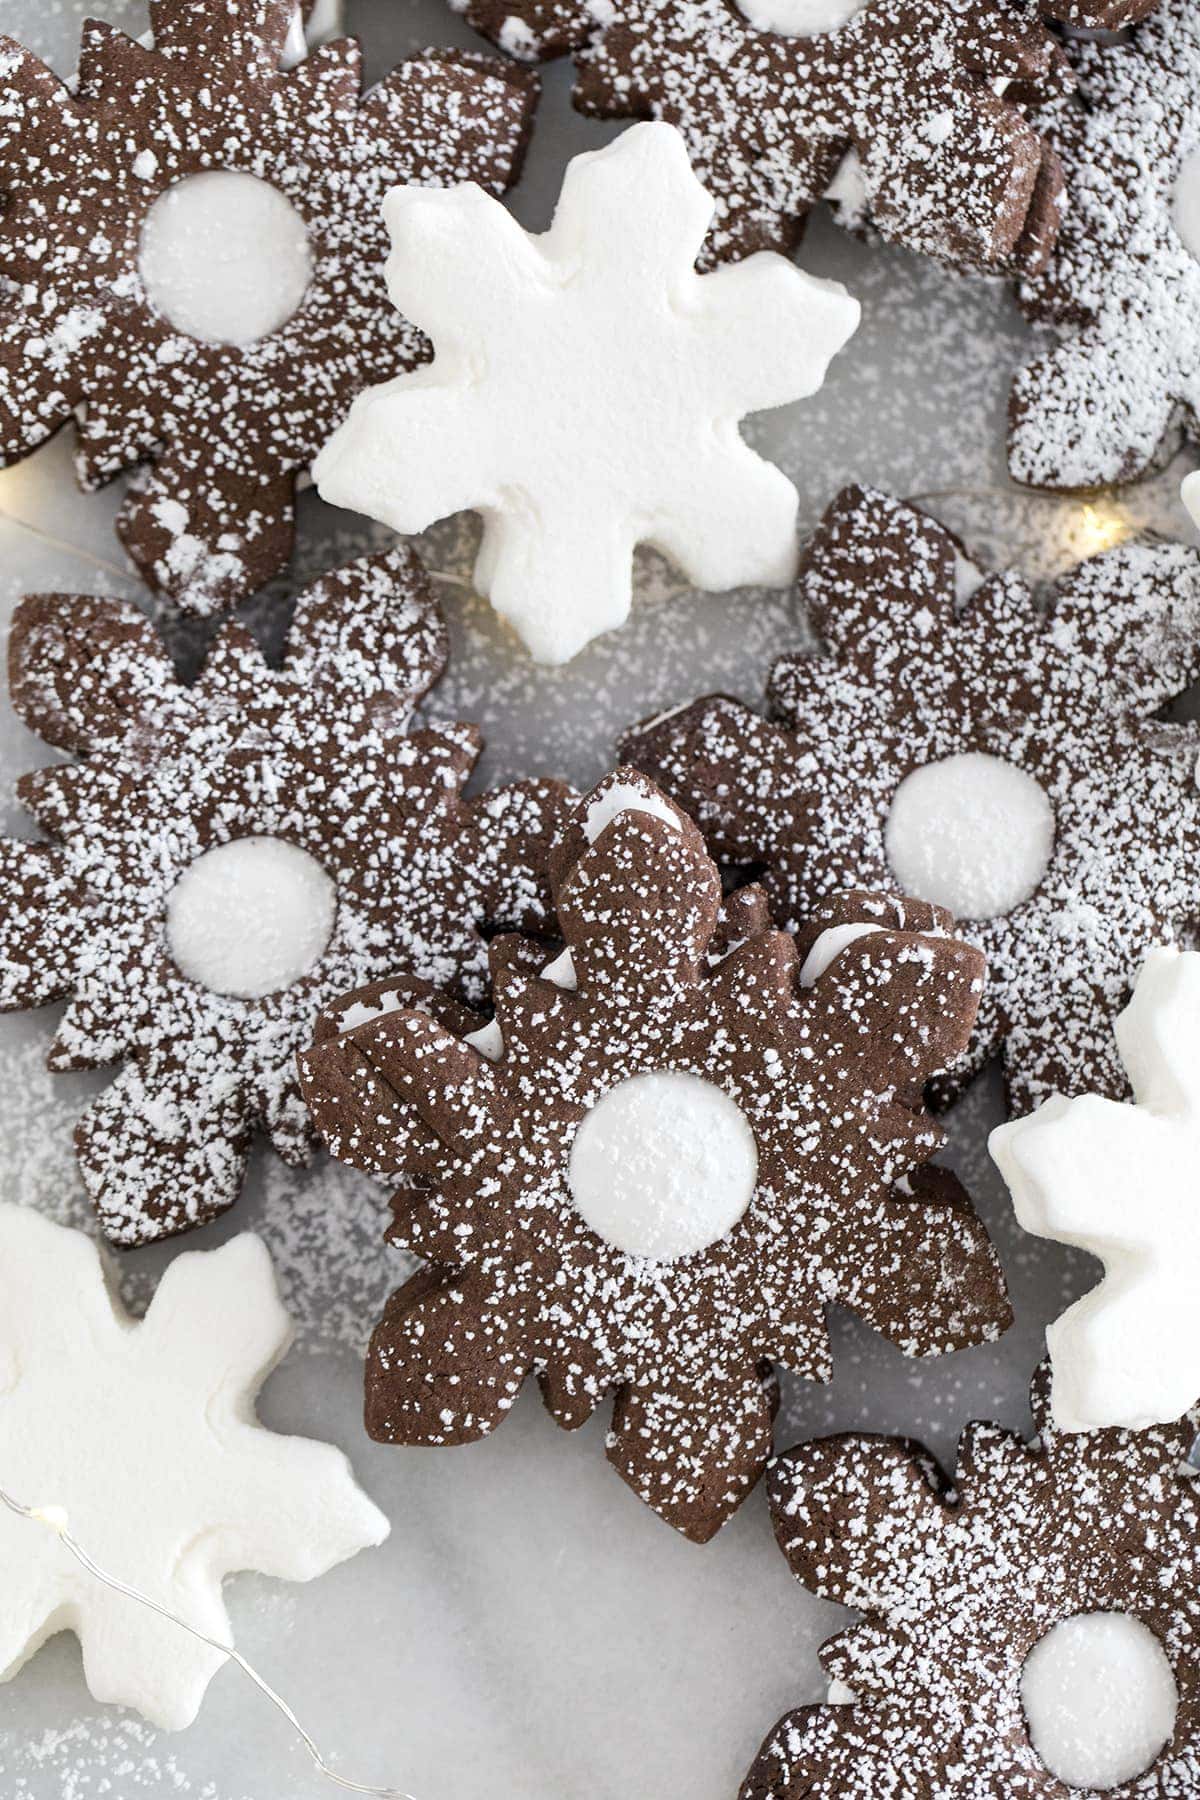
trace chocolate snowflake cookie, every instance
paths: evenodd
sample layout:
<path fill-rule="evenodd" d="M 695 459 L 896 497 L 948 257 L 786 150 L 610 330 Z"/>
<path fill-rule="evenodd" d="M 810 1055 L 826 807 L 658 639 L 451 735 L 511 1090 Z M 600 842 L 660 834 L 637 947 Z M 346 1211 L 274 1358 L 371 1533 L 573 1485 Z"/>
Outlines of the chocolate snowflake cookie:
<path fill-rule="evenodd" d="M 1200 1626 L 1200 1519 L 1195 1473 L 1184 1464 L 1197 1432 L 1194 1417 L 1147 1431 L 1064 1435 L 1052 1425 L 1044 1367 L 1032 1385 L 1038 1438 L 1032 1445 L 995 1425 L 974 1423 L 962 1434 L 953 1486 L 916 1444 L 862 1436 L 837 1437 L 801 1446 L 775 1462 L 768 1480 L 777 1538 L 797 1578 L 813 1592 L 863 1613 L 866 1619 L 825 1644 L 820 1659 L 845 1703 L 807 1706 L 785 1716 L 768 1738 L 741 1791 L 741 1800 L 984 1800 L 1061 1800 L 1096 1788 L 1134 1800 L 1182 1800 L 1200 1790 L 1200 1671 L 1194 1649 Z"/>
<path fill-rule="evenodd" d="M 289 72 L 279 66 L 295 0 L 231 0 L 219 5 L 151 0 L 152 47 L 93 20 L 85 28 L 75 91 L 17 43 L 0 38 L 0 193 L 0 460 L 21 458 L 74 416 L 80 481 L 90 488 L 144 462 L 117 526 L 142 575 L 194 613 L 209 614 L 259 587 L 287 561 L 292 543 L 294 484 L 364 386 L 427 360 L 428 342 L 390 306 L 382 276 L 387 240 L 380 208 L 394 182 L 452 183 L 473 179 L 498 192 L 515 176 L 535 94 L 532 78 L 509 65 L 443 51 L 412 59 L 360 97 L 360 53 L 353 39 L 322 46 Z"/>
<path fill-rule="evenodd" d="M 926 1166 L 942 1137 L 921 1106 L 923 1082 L 964 1044 L 978 997 L 983 958 L 948 936 L 938 909 L 858 893 L 821 908 L 795 940 L 769 927 L 760 894 L 743 896 L 722 916 L 720 878 L 692 824 L 636 773 L 620 770 L 580 803 L 551 857 L 563 951 L 557 957 L 508 939 L 492 943 L 494 1023 L 465 1036 L 414 1010 L 381 1010 L 378 996 L 337 1016 L 301 1065 L 304 1094 L 334 1155 L 379 1176 L 403 1177 L 391 1239 L 429 1262 L 392 1300 L 372 1339 L 367 1374 L 367 1427 L 377 1440 L 445 1445 L 479 1439 L 501 1420 L 534 1370 L 555 1421 L 572 1429 L 615 1393 L 608 1457 L 645 1502 L 689 1538 L 708 1540 L 757 1482 L 772 1444 L 768 1360 L 820 1381 L 831 1374 L 824 1310 L 839 1300 L 912 1355 L 939 1353 L 997 1335 L 1009 1318 L 1000 1271 L 983 1229 L 952 1174 Z"/>
<path fill-rule="evenodd" d="M 0 841 L 0 1006 L 19 1009 L 70 997 L 48 1059 L 53 1070 L 127 1064 L 77 1127 L 79 1163 L 108 1235 L 125 1245 L 189 1229 L 219 1214 L 237 1198 L 254 1127 L 261 1125 L 285 1161 L 305 1163 L 314 1141 L 293 1066 L 317 1016 L 338 994 L 399 967 L 478 1002 L 486 992 L 485 924 L 539 928 L 547 915 L 546 860 L 550 830 L 565 815 L 567 791 L 552 782 L 530 782 L 464 802 L 462 790 L 482 746 L 472 726 L 408 727 L 408 711 L 439 677 L 446 655 L 444 628 L 415 556 L 400 548 L 335 571 L 299 597 L 282 668 L 270 669 L 250 634 L 232 623 L 219 632 L 195 686 L 183 686 L 156 631 L 132 604 L 66 595 L 30 596 L 18 607 L 9 647 L 14 708 L 46 742 L 86 758 L 23 777 L 18 796 L 57 844 Z"/>
<path fill-rule="evenodd" d="M 1126 43 L 1113 46 L 1071 44 L 1081 97 L 1048 110 L 1045 129 L 1065 168 L 1072 201 L 1057 246 L 1046 268 L 1022 286 L 1021 301 L 1030 318 L 1056 327 L 1060 341 L 1017 374 L 1010 401 L 1009 467 L 1016 479 L 1041 487 L 1079 489 L 1136 478 L 1151 464 L 1179 426 L 1200 438 L 1200 6 L 1193 0 L 1166 0 Z"/>
<path fill-rule="evenodd" d="M 1064 59 L 1030 5 L 960 0 L 742 0 L 619 0 L 616 6 L 578 0 L 471 0 L 463 9 L 476 27 L 517 55 L 542 56 L 577 49 L 576 106 L 602 117 L 662 118 L 678 127 L 717 210 L 705 257 L 711 262 L 795 246 L 807 214 L 823 195 L 835 200 L 842 217 L 962 269 L 1037 268 L 1044 261 L 1059 223 L 1062 183 L 1056 159 L 1029 121 L 1023 101 L 1058 92 L 1066 75 Z"/>
<path fill-rule="evenodd" d="M 691 810 L 717 856 L 759 866 L 776 917 L 786 924 L 848 886 L 885 887 L 940 903 L 960 920 L 962 936 L 986 952 L 989 976 L 968 1052 L 932 1092 L 944 1104 L 1001 1050 L 1011 1106 L 1023 1112 L 1053 1091 L 1128 1092 L 1111 1029 L 1149 946 L 1176 939 L 1200 918 L 1200 798 L 1195 779 L 1200 726 L 1160 722 L 1160 709 L 1200 675 L 1200 555 L 1181 546 L 1126 546 L 1083 563 L 1059 584 L 1048 615 L 1014 574 L 981 578 L 950 533 L 926 516 L 879 492 L 850 488 L 834 501 L 803 556 L 799 590 L 831 655 L 784 655 L 770 674 L 771 721 L 719 694 L 649 722 L 625 736 L 621 752 Z"/>

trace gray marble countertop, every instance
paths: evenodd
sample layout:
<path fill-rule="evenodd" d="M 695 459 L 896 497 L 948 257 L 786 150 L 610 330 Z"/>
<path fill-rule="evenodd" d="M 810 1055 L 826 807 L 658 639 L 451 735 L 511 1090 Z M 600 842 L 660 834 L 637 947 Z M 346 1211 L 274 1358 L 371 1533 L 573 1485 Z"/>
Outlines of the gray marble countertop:
<path fill-rule="evenodd" d="M 384 1194 L 324 1159 L 300 1174 L 260 1151 L 240 1206 L 189 1243 L 214 1244 L 245 1226 L 260 1229 L 277 1260 L 299 1341 L 264 1393 L 265 1422 L 339 1442 L 394 1525 L 390 1542 L 305 1587 L 240 1576 L 228 1593 L 239 1646 L 279 1688 L 347 1775 L 405 1786 L 424 1800 L 730 1800 L 762 1736 L 786 1706 L 824 1692 L 815 1652 L 843 1615 L 795 1586 L 774 1544 L 761 1491 L 709 1547 L 687 1545 L 637 1503 L 603 1461 L 603 1419 L 572 1437 L 555 1430 L 531 1390 L 493 1440 L 461 1450 L 397 1450 L 368 1443 L 360 1422 L 360 1354 L 379 1304 L 404 1271 L 382 1244 Z M 863 302 L 863 326 L 815 400 L 753 420 L 746 433 L 796 480 L 805 531 L 844 481 L 864 480 L 916 497 L 955 528 L 986 568 L 1013 564 L 1040 582 L 1131 530 L 1193 537 L 1176 496 L 1184 459 L 1117 500 L 1090 504 L 1018 493 L 1004 474 L 1003 421 L 1008 379 L 1029 338 L 1003 285 L 955 280 L 901 252 L 863 247 L 818 217 L 798 258 L 808 270 L 839 277 Z M 779 592 L 697 597 L 652 556 L 639 563 L 639 596 L 629 624 L 561 670 L 535 669 L 469 588 L 474 527 L 468 518 L 430 532 L 423 544 L 450 621 L 454 657 L 430 711 L 479 721 L 488 738 L 484 780 L 550 770 L 587 785 L 609 766 L 616 732 L 652 710 L 719 687 L 757 700 L 771 657 L 805 637 L 795 600 Z M 62 1635 L 0 1691 L 0 1789 L 11 1800 L 133 1800 L 143 1794 L 193 1800 L 314 1800 L 331 1793 L 277 1718 L 231 1668 L 215 1678 L 197 1725 L 171 1736 L 89 1699 L 74 1638 Z M 928 1365 L 908 1361 L 846 1315 L 833 1316 L 837 1377 L 827 1389 L 787 1383 L 778 1442 L 849 1425 L 918 1435 L 945 1458 L 970 1416 L 1026 1424 L 1026 1389 L 1046 1321 L 1094 1277 L 1087 1260 L 1020 1236 L 983 1146 L 999 1110 L 997 1082 L 985 1077 L 951 1117 L 952 1159 L 972 1187 L 1007 1268 L 1018 1321 L 1002 1342 Z M 0 607 L 33 588 L 125 593 L 154 608 L 129 571 L 110 527 L 122 484 L 85 498 L 76 491 L 63 441 L 0 477 Z M 44 1072 L 52 1019 L 23 1015 L 0 1020 L 1 1195 L 79 1224 L 90 1218 L 70 1151 L 73 1119 L 103 1077 Z M 526 173 L 511 203 L 527 226 L 547 223 L 566 157 L 615 133 L 571 113 L 568 69 L 550 68 Z M 268 643 L 278 638 L 288 592 L 308 576 L 384 540 L 383 532 L 304 496 L 296 571 L 245 609 Z M 475 42 L 439 0 L 349 0 L 349 25 L 364 39 L 370 75 L 423 44 Z M 85 10 L 142 30 L 144 10 L 119 0 L 0 0 L 0 25 L 69 70 Z M 10 792 L 16 775 L 48 758 L 0 700 L 0 782 L 7 830 L 32 835 Z M 167 1246 L 123 1256 L 118 1276 L 131 1305 L 143 1304 L 173 1251 Z M 172 628 L 185 665 L 203 638 L 198 628 Z"/>

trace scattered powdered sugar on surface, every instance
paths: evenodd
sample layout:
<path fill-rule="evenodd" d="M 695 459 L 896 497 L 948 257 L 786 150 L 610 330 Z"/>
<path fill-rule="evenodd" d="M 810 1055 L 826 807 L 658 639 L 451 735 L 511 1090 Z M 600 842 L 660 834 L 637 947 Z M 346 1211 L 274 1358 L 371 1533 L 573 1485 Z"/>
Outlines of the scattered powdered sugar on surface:
<path fill-rule="evenodd" d="M 263 1158 L 261 1185 L 251 1196 L 244 1224 L 261 1232 L 272 1249 L 284 1301 L 297 1326 L 297 1349 L 316 1354 L 343 1349 L 363 1356 L 368 1338 L 388 1293 L 412 1271 L 416 1260 L 383 1242 L 387 1219 L 387 1188 L 321 1154 L 307 1172 L 292 1171 L 275 1159 Z"/>
<path fill-rule="evenodd" d="M 47 1777 L 57 1784 L 53 1790 L 59 1800 L 114 1800 L 114 1796 L 149 1794 L 156 1800 L 258 1800 L 248 1790 L 236 1791 L 206 1779 L 190 1776 L 161 1734 L 140 1720 L 111 1714 L 57 1728 L 47 1728 L 21 1745 L 15 1756 L 0 1747 L 0 1771 L 9 1783 L 8 1800 L 31 1800 L 48 1792 Z"/>
<path fill-rule="evenodd" d="M 579 1766 L 589 1767 L 597 1800 L 685 1785 L 699 1800 L 726 1800 L 743 1773 L 746 1753 L 790 1695 L 822 1693 L 814 1646 L 846 1618 L 789 1583 L 756 1502 L 698 1557 L 633 1504 L 603 1466 L 597 1434 L 538 1431 L 532 1398 L 483 1452 L 369 1451 L 357 1422 L 353 1360 L 406 1262 L 380 1244 L 388 1190 L 323 1159 L 298 1172 L 259 1151 L 237 1212 L 188 1241 L 123 1254 L 116 1265 L 127 1300 L 143 1302 L 170 1256 L 248 1225 L 266 1235 L 300 1331 L 296 1350 L 266 1392 L 298 1386 L 292 1429 L 312 1429 L 311 1407 L 330 1403 L 332 1365 L 349 1370 L 333 1426 L 396 1521 L 384 1618 L 376 1566 L 350 1567 L 359 1609 L 343 1638 L 331 1633 L 326 1587 L 300 1634 L 250 1642 L 256 1612 L 237 1611 L 242 1638 L 291 1696 L 300 1664 L 316 1664 L 317 1720 L 332 1655 L 390 1672 L 377 1709 L 358 1723 L 368 1746 L 401 1714 L 405 1741 L 366 1754 L 367 1772 L 383 1779 L 407 1774 L 425 1800 L 527 1800 L 566 1793 Z M 1190 539 L 1174 469 L 1113 497 L 1083 501 L 1018 492 L 1004 478 L 1003 417 L 1009 379 L 1029 340 L 1000 284 L 956 282 L 901 251 L 862 247 L 816 213 L 800 256 L 804 267 L 844 280 L 865 306 L 854 348 L 806 407 L 750 420 L 744 433 L 799 483 L 804 536 L 845 481 L 863 478 L 917 498 L 954 527 L 986 570 L 1015 567 L 1037 583 L 1143 528 Z M 489 740 L 474 786 L 552 771 L 587 787 L 611 765 L 616 735 L 633 720 L 720 687 L 758 706 L 764 671 L 777 654 L 812 641 L 791 593 L 694 596 L 661 558 L 640 556 L 632 618 L 562 671 L 535 670 L 469 584 L 478 530 L 459 518 L 422 540 L 451 627 L 452 662 L 435 701 L 439 717 L 480 720 Z M 917 1432 L 949 1464 L 964 1418 L 1024 1421 L 1026 1376 L 1042 1350 L 1042 1325 L 1096 1279 L 1087 1257 L 1021 1235 L 986 1149 L 987 1130 L 1003 1115 L 994 1068 L 947 1115 L 948 1159 L 971 1189 L 1005 1266 L 1018 1321 L 1002 1339 L 931 1363 L 913 1363 L 839 1307 L 830 1316 L 836 1379 L 828 1386 L 784 1378 L 777 1442 L 845 1428 Z M 264 1793 L 317 1797 L 252 1702 L 231 1718 L 220 1678 L 199 1725 L 181 1741 L 104 1713 L 57 1729 L 88 1704 L 67 1656 L 52 1644 L 1 1697 L 3 1785 L 21 1800 L 113 1800 L 114 1793 L 183 1794 L 187 1800 L 264 1800 Z M 62 439 L 0 478 L 0 514 L 28 519 L 32 533 L 0 521 L 5 603 L 23 588 L 121 589 L 163 622 L 182 669 L 194 673 L 204 628 L 166 619 L 161 601 L 122 576 L 110 521 L 121 485 L 80 498 Z M 89 1211 L 69 1144 L 74 1118 L 103 1077 L 48 1074 L 40 1064 L 50 1029 L 43 1017 L 0 1020 L 0 1099 L 8 1125 L 0 1193 L 85 1225 Z M 391 538 L 304 495 L 295 569 L 243 609 L 264 644 L 277 649 L 294 592 L 328 568 Z M 527 226 L 545 225 L 566 157 L 618 130 L 569 111 L 570 69 L 548 67 L 529 171 L 513 204 Z M 371 75 L 437 39 L 477 49 L 479 40 L 437 0 L 357 7 Z M 110 4 L 17 3 L 19 34 L 71 66 L 82 12 L 117 13 Z M 684 1686 L 664 1690 L 661 1643 L 684 1620 L 692 1647 Z M 1 739 L 6 781 L 48 755 L 5 717 Z M 563 1554 L 523 1559 L 525 1514 L 550 1494 L 538 1518 Z M 580 1683 L 629 1698 L 618 1732 L 607 1707 L 578 1707 Z M 470 1694 L 471 1734 L 448 1743 L 449 1695 Z M 444 1521 L 478 1495 L 474 1526 L 450 1553 Z M 437 1496 L 427 1515 L 411 1512 L 414 1476 Z M 643 1731 L 628 1724 L 650 1693 L 657 1709 Z M 122 22 L 141 30 L 145 8 L 128 5 Z M 404 1713 L 405 1684 L 427 1702 Z M 677 1590 L 669 1585 L 673 1548 L 681 1553 Z M 491 1638 L 496 1653 L 486 1664 L 471 1659 Z M 669 1617 L 651 1610 L 656 1595 L 671 1597 Z"/>

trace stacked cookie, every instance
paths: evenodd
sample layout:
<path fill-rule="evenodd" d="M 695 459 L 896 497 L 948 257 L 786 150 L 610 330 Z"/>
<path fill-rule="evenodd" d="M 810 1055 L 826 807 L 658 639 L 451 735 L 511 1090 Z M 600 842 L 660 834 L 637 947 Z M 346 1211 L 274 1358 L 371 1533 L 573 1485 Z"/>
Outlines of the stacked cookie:
<path fill-rule="evenodd" d="M 205 1226 L 237 1201 L 256 1134 L 298 1167 L 319 1143 L 391 1191 L 390 1237 L 415 1263 L 374 1328 L 366 1368 L 366 1430 L 390 1445 L 463 1445 L 495 1430 L 532 1377 L 564 1430 L 612 1404 L 606 1454 L 638 1499 L 697 1544 L 717 1534 L 765 1473 L 779 1543 L 805 1585 L 866 1615 L 823 1651 L 830 1700 L 781 1720 L 745 1780 L 745 1800 L 1198 1792 L 1195 1505 L 1187 1463 L 1200 1414 L 1189 1177 L 1200 1016 L 1200 726 L 1164 716 L 1200 675 L 1200 554 L 1178 543 L 1129 544 L 1080 564 L 1044 599 L 1012 572 L 987 575 L 935 518 L 871 487 L 845 489 L 801 546 L 795 488 L 739 434 L 748 413 L 812 396 L 860 321 L 855 299 L 786 260 L 819 201 L 853 232 L 918 250 L 958 276 L 1004 277 L 1058 340 L 1014 379 L 1008 457 L 1017 481 L 1069 492 L 1136 478 L 1197 423 L 1195 319 L 1200 309 L 1200 7 L 970 0 L 521 0 L 463 8 L 501 53 L 426 51 L 363 92 L 358 45 L 342 38 L 300 56 L 295 0 L 153 0 L 147 41 L 91 23 L 69 85 L 18 44 L 0 40 L 0 454 L 13 462 L 70 428 L 85 487 L 135 469 L 117 531 L 145 582 L 194 619 L 228 612 L 289 563 L 297 480 L 405 535 L 469 508 L 483 518 L 475 585 L 514 629 L 504 654 L 559 665 L 628 617 L 636 546 L 652 545 L 702 588 L 788 587 L 823 648 L 774 662 L 764 709 L 694 690 L 628 731 L 585 796 L 543 772 L 468 796 L 481 732 L 421 713 L 447 662 L 447 632 L 414 546 L 396 542 L 298 593 L 279 666 L 238 622 L 212 632 L 190 683 L 140 606 L 93 595 L 29 595 L 11 624 L 9 690 L 19 718 L 66 758 L 19 783 L 43 840 L 0 843 L 0 1006 L 66 1001 L 49 1066 L 119 1071 L 78 1122 L 78 1166 L 107 1238 L 132 1247 Z M 12 1214 L 0 1284 L 44 1295 L 58 1262 L 102 1352 L 95 1365 L 40 1303 L 0 1307 L 17 1374 L 0 1402 L 0 1483 L 70 1510 L 155 1602 L 224 1637 L 216 1582 L 238 1559 L 276 1567 L 246 1518 L 312 1467 L 314 1504 L 289 1514 L 281 1571 L 303 1577 L 383 1535 L 384 1523 L 322 1447 L 248 1444 L 253 1389 L 285 1337 L 259 1247 L 176 1261 L 144 1326 L 105 1312 L 90 1248 Z M 997 1339 L 1012 1320 L 1002 1269 L 967 1190 L 941 1165 L 941 1115 L 998 1058 L 1010 1117 L 991 1143 L 1025 1229 L 1100 1254 L 1106 1279 L 1055 1323 L 1033 1388 L 1038 1440 L 969 1426 L 953 1482 L 912 1442 L 842 1435 L 776 1454 L 777 1373 L 828 1381 L 827 1307 L 842 1304 L 915 1359 Z M 190 1719 L 219 1660 L 171 1653 L 46 1568 L 4 1620 L 13 1672 L 61 1615 L 80 1631 L 92 1690 L 172 1725 Z M 189 1542 L 219 1542 L 196 1598 L 168 1542 L 141 1546 L 98 1503 L 106 1411 L 121 1393 L 151 1418 L 201 1403 L 234 1473 L 210 1481 L 204 1444 L 179 1428 L 189 1503 L 135 1442 L 126 1471 Z M 525 62 L 572 55 L 579 110 L 635 123 L 567 168 L 551 229 L 526 234 L 499 199 L 519 172 L 539 87 Z M 212 1295 L 271 1315 L 212 1377 Z M 0 1566 L 27 1561 L 27 1508 L 0 1519 Z M 73 1394 L 93 1430 L 63 1444 Z"/>

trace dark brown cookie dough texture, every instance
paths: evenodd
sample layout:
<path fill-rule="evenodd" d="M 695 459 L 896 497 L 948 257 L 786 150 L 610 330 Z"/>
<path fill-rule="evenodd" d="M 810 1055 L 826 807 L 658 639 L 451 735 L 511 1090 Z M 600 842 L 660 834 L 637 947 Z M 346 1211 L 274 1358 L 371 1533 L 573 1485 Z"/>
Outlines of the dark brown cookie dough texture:
<path fill-rule="evenodd" d="M 849 153 L 853 153 L 853 192 L 838 184 L 845 219 L 963 270 L 1035 269 L 1043 264 L 1060 222 L 1062 185 L 1058 162 L 1028 118 L 1029 101 L 1058 93 L 1067 75 L 1061 51 L 1033 8 L 1016 0 L 872 0 L 838 29 L 805 39 L 755 27 L 732 0 L 618 0 L 590 5 L 568 0 L 471 0 L 461 8 L 482 33 L 522 56 L 576 54 L 578 109 L 600 117 L 665 119 L 682 131 L 697 173 L 714 198 L 717 211 L 704 260 L 723 261 L 766 248 L 788 251 L 798 242 L 806 215 L 830 188 Z"/>
<path fill-rule="evenodd" d="M 0 38 L 0 266 L 0 460 L 17 460 L 74 418 L 79 481 L 90 489 L 137 465 L 141 472 L 117 520 L 120 535 L 144 577 L 193 613 L 211 614 L 261 586 L 286 563 L 292 546 L 294 485 L 362 388 L 427 361 L 429 342 L 394 311 L 384 285 L 383 194 L 396 183 L 474 181 L 501 192 L 519 168 L 537 87 L 531 76 L 500 60 L 438 50 L 410 59 L 363 95 L 360 50 L 352 38 L 324 45 L 289 72 L 278 66 L 295 0 L 151 0 L 152 49 L 95 20 L 85 26 L 74 92 L 16 42 Z M 239 171 L 269 183 L 294 207 L 307 231 L 312 267 L 308 288 L 294 316 L 264 337 L 244 344 L 202 341 L 178 331 L 150 304 L 139 269 L 140 231 L 153 203 L 175 182 L 212 168 Z"/>
<path fill-rule="evenodd" d="M 980 753 L 1008 762 L 1038 782 L 1054 810 L 1053 849 L 1043 877 L 1030 895 L 1001 916 L 960 920 L 956 929 L 987 955 L 988 979 L 967 1052 L 931 1092 L 945 1104 L 997 1053 L 1002 1053 L 1011 1108 L 1024 1112 L 1053 1092 L 1128 1092 L 1111 1027 L 1152 944 L 1185 940 L 1200 918 L 1200 797 L 1195 778 L 1200 726 L 1163 723 L 1160 710 L 1200 675 L 1200 555 L 1184 546 L 1127 545 L 1084 562 L 1060 581 L 1046 611 L 1015 574 L 992 575 L 964 603 L 958 592 L 964 557 L 956 539 L 930 517 L 878 491 L 850 488 L 833 502 L 803 555 L 798 591 L 826 653 L 783 655 L 770 673 L 770 719 L 724 695 L 708 696 L 627 733 L 620 750 L 693 814 L 715 855 L 731 864 L 757 864 L 775 916 L 786 925 L 847 887 L 896 888 L 884 839 L 895 791 L 912 772 L 951 757 Z"/>
<path fill-rule="evenodd" d="M 1058 341 L 1040 351 L 1016 376 L 1010 399 L 1009 469 L 1017 480 L 1042 488 L 1084 490 L 1135 479 L 1178 447 L 1180 432 L 1200 442 L 1200 226 L 1190 226 L 1190 245 L 1180 231 L 1181 217 L 1200 221 L 1200 7 L 1195 0 L 1164 0 L 1150 18 L 1121 45 L 1071 44 L 1068 50 L 1079 81 L 1077 94 L 1047 109 L 1043 128 L 1064 165 L 1071 197 L 1060 240 L 1046 268 L 1020 285 L 1020 300 L 1031 321 L 1051 327 Z"/>
<path fill-rule="evenodd" d="M 400 968 L 476 1003 L 486 994 L 485 926 L 537 930 L 548 922 L 548 843 L 569 802 L 562 785 L 540 780 L 462 798 L 482 743 L 473 726 L 412 726 L 409 711 L 437 680 L 446 659 L 445 629 L 415 554 L 400 548 L 337 569 L 298 597 L 282 668 L 270 667 L 247 630 L 231 623 L 218 633 L 195 685 L 181 684 L 157 631 L 131 603 L 79 596 L 31 595 L 17 609 L 10 642 L 10 684 L 16 713 L 48 743 L 77 757 L 21 778 L 17 794 L 54 843 L 0 842 L 0 1006 L 10 1009 L 69 1001 L 47 1061 L 57 1071 L 125 1064 L 77 1127 L 79 1165 L 108 1235 L 121 1244 L 139 1244 L 205 1223 L 237 1199 L 254 1130 L 261 1127 L 287 1163 L 305 1164 L 315 1140 L 297 1085 L 294 1057 L 336 995 Z M 307 851 L 333 883 L 335 907 L 329 943 L 305 975 L 259 999 L 216 992 L 181 973 L 168 947 L 167 904 L 181 875 L 213 848 L 260 835 Z"/>
<path fill-rule="evenodd" d="M 394 1295 L 372 1338 L 366 1378 L 366 1422 L 374 1438 L 408 1444 L 459 1444 L 483 1437 L 501 1421 L 534 1371 L 551 1414 L 564 1429 L 582 1425 L 606 1396 L 615 1398 L 608 1457 L 638 1495 L 679 1531 L 708 1540 L 756 1484 L 772 1445 L 771 1362 L 820 1381 L 832 1372 L 824 1311 L 839 1301 L 911 1355 L 933 1355 L 996 1336 L 1010 1319 L 999 1266 L 970 1203 L 949 1171 L 928 1166 L 943 1138 L 921 1106 L 924 1082 L 965 1044 L 982 982 L 982 957 L 950 936 L 944 913 L 860 892 L 829 901 L 794 938 L 770 927 L 760 892 L 745 892 L 723 909 L 719 876 L 691 822 L 628 768 L 580 802 L 552 851 L 551 870 L 564 953 L 502 937 L 490 946 L 495 1021 L 470 1039 L 438 1004 L 397 1009 L 378 992 L 340 1003 L 302 1063 L 302 1086 L 318 1128 L 336 1157 L 399 1186 L 391 1238 L 428 1265 Z M 591 1228 L 574 1202 L 569 1172 L 576 1133 L 598 1102 L 631 1078 L 668 1069 L 698 1077 L 739 1106 L 757 1145 L 757 1174 L 743 1215 L 706 1247 L 670 1259 L 627 1253 Z M 869 923 L 808 986 L 798 978 L 810 948 L 828 927 Z"/>
<path fill-rule="evenodd" d="M 1024 1659 L 1046 1632 L 1073 1614 L 1130 1613 L 1154 1632 L 1170 1663 L 1180 1695 L 1174 1735 L 1151 1771 L 1111 1792 L 1139 1800 L 1184 1800 L 1200 1791 L 1200 1669 L 1194 1649 L 1200 1625 L 1200 1537 L 1195 1478 L 1184 1464 L 1196 1435 L 1196 1416 L 1141 1432 L 1059 1433 L 1050 1416 L 1048 1367 L 1034 1379 L 1032 1402 L 1038 1437 L 1032 1445 L 994 1424 L 972 1423 L 961 1436 L 953 1485 L 917 1444 L 868 1436 L 840 1436 L 804 1445 L 779 1458 L 767 1478 L 776 1536 L 796 1576 L 810 1591 L 862 1613 L 865 1619 L 823 1645 L 821 1660 L 828 1677 L 854 1691 L 853 1704 L 805 1706 L 785 1716 L 770 1734 L 741 1791 L 741 1800 L 1064 1800 L 1078 1792 L 1051 1775 L 1031 1744 L 1019 1692 Z"/>

